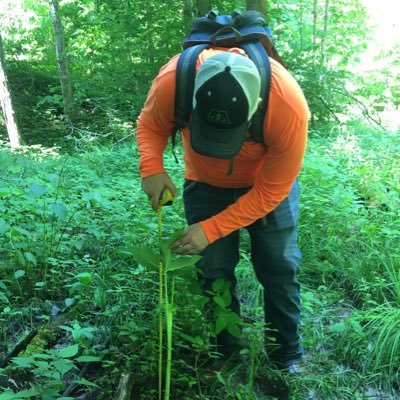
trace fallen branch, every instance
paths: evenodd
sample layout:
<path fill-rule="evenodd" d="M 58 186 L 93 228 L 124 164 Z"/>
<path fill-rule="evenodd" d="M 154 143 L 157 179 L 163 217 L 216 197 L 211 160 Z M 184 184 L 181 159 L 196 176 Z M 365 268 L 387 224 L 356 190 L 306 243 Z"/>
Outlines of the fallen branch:
<path fill-rule="evenodd" d="M 20 353 L 25 350 L 30 343 L 37 334 L 38 332 L 38 328 L 35 328 L 20 342 L 16 345 L 12 351 L 2 360 L 0 364 L 0 368 L 5 368 L 12 358 L 17 357 L 19 353 Z"/>
<path fill-rule="evenodd" d="M 92 362 L 85 362 L 77 377 L 74 378 L 64 391 L 62 395 L 64 397 L 68 397 L 71 392 L 79 385 L 78 381 L 83 378 L 86 374 L 91 364 L 95 364 Z M 104 344 L 104 349 L 106 349 L 110 343 L 111 342 L 111 338 L 107 338 Z M 98 362 L 101 362 L 104 356 L 104 354 L 103 354 Z"/>
<path fill-rule="evenodd" d="M 132 391 L 134 384 L 134 375 L 132 372 L 128 374 L 123 374 L 120 380 L 114 397 L 113 400 L 129 400 L 131 399 Z"/>

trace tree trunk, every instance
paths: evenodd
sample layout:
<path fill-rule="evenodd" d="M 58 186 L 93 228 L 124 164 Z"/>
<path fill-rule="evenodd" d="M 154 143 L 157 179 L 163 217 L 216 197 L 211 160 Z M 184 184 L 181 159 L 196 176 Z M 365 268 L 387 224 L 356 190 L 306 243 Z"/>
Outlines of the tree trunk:
<path fill-rule="evenodd" d="M 66 54 L 66 50 L 63 27 L 61 19 L 59 15 L 59 0 L 49 0 L 50 13 L 53 25 L 57 60 L 57 64 L 60 80 L 63 99 L 64 113 L 65 117 L 70 121 L 74 121 L 76 118 L 76 113 L 73 95 L 72 84 Z"/>
<path fill-rule="evenodd" d="M 303 0 L 301 0 L 300 3 L 300 17 L 299 28 L 300 46 L 300 52 L 302 52 L 303 48 L 304 41 L 303 39 L 303 35 L 304 17 L 304 7 Z"/>
<path fill-rule="evenodd" d="M 325 0 L 325 7 L 324 24 L 324 28 L 323 35 L 321 43 L 321 65 L 325 67 L 326 59 L 326 45 L 328 33 L 329 12 L 329 0 Z"/>
<path fill-rule="evenodd" d="M 313 29 L 312 38 L 313 48 L 315 52 L 316 46 L 317 26 L 318 8 L 318 0 L 314 0 L 313 3 Z"/>
<path fill-rule="evenodd" d="M 185 32 L 190 30 L 191 24 L 191 22 L 193 18 L 192 1 L 190 0 L 184 0 L 183 5 L 183 23 L 185 28 Z"/>
<path fill-rule="evenodd" d="M 0 36 L 0 108 L 2 109 L 4 117 L 11 148 L 14 149 L 21 147 L 21 141 L 17 125 L 14 114 L 14 110 L 12 104 L 11 96 L 9 91 L 5 67 L 4 57 L 1 33 Z"/>
<path fill-rule="evenodd" d="M 153 34 L 152 36 L 149 32 L 147 35 L 147 56 L 150 66 L 153 66 L 153 68 L 156 68 L 156 63 L 155 58 L 157 54 L 156 46 L 155 46 Z M 152 2 L 148 2 L 146 7 L 145 10 L 146 20 L 148 24 L 148 26 L 152 26 L 153 20 L 154 19 L 156 14 L 155 9 L 154 3 Z"/>
<path fill-rule="evenodd" d="M 207 14 L 211 9 L 211 4 L 210 0 L 196 0 L 197 12 L 198 10 L 197 16 L 203 16 Z"/>
<path fill-rule="evenodd" d="M 246 10 L 249 11 L 258 11 L 264 15 L 265 17 L 266 15 L 266 1 L 264 0 L 246 0 Z"/>

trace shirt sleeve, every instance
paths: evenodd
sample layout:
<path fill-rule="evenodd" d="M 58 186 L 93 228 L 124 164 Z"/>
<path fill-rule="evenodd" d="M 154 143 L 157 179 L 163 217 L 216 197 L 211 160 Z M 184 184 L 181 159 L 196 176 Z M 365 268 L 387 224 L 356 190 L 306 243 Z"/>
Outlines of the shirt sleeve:
<path fill-rule="evenodd" d="M 158 75 L 154 80 L 150 89 L 144 106 L 138 118 L 136 137 L 140 156 L 139 163 L 139 167 L 141 179 L 158 173 L 165 172 L 163 164 L 163 153 L 167 145 L 169 136 L 171 136 L 175 126 L 174 113 L 175 91 L 175 68 L 178 56 L 175 56 L 161 69 Z"/>

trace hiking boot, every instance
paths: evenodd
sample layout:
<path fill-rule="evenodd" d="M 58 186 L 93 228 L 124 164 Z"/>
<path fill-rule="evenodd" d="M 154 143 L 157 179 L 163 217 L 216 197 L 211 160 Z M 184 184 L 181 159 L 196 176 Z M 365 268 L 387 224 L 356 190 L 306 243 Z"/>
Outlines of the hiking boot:
<path fill-rule="evenodd" d="M 290 375 L 301 375 L 303 371 L 299 363 L 288 364 L 283 370 L 282 368 L 282 372 L 286 373 Z"/>
<path fill-rule="evenodd" d="M 302 374 L 302 370 L 301 366 L 302 362 L 301 358 L 299 359 L 289 360 L 285 362 L 274 362 L 273 365 L 274 367 L 283 373 L 286 374 L 294 376 L 300 375 Z"/>

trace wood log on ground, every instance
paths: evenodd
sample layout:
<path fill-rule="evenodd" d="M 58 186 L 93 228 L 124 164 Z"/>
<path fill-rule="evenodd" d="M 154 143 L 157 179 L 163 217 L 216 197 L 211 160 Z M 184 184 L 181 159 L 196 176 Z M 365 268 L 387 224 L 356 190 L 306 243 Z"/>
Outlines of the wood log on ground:
<path fill-rule="evenodd" d="M 132 373 L 125 373 L 127 374 L 123 374 L 120 380 L 114 397 L 113 400 L 131 400 L 132 391 L 134 384 L 134 374 Z"/>

